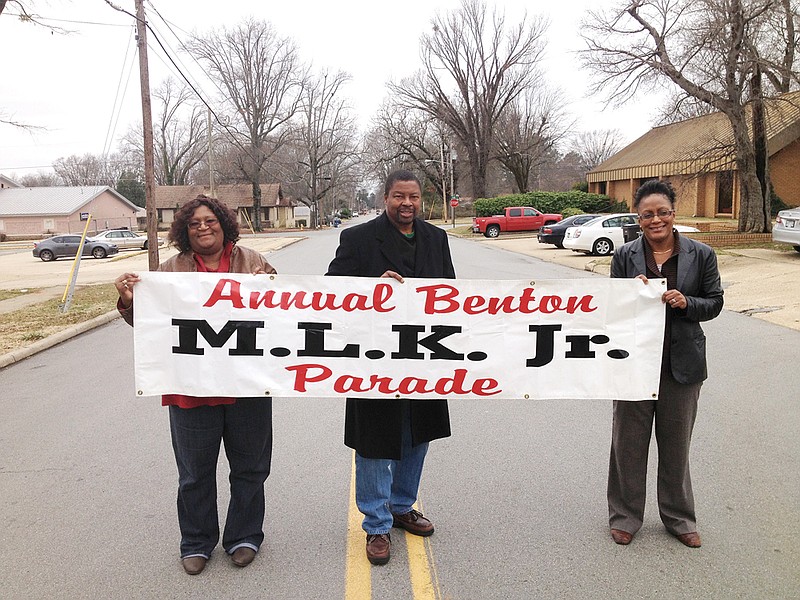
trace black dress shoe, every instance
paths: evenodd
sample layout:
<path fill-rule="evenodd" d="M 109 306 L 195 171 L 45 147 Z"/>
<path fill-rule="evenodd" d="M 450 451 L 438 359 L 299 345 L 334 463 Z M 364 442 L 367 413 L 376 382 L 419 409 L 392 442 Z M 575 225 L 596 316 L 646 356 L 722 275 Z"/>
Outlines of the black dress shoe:
<path fill-rule="evenodd" d="M 206 566 L 207 560 L 204 556 L 192 556 L 182 559 L 182 565 L 187 574 L 192 575 L 196 575 L 202 572 Z"/>

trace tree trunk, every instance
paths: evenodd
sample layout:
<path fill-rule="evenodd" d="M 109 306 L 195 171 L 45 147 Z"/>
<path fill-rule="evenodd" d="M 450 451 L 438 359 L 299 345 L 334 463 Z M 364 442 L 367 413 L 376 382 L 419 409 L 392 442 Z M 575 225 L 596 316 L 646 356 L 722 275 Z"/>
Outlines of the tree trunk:
<path fill-rule="evenodd" d="M 770 182 L 768 164 L 768 155 L 765 112 L 760 69 L 756 66 L 756 70 L 751 79 L 752 109 L 752 122 L 755 170 L 759 182 L 762 199 L 762 209 L 765 226 L 764 231 L 768 233 L 771 229 L 770 190 Z"/>
<path fill-rule="evenodd" d="M 746 119 L 742 118 L 735 118 L 729 115 L 733 129 L 736 155 L 736 161 L 739 177 L 740 200 L 738 224 L 740 232 L 753 233 L 760 233 L 768 231 L 764 216 L 764 199 L 761 189 L 761 185 L 757 174 L 755 150 L 749 136 Z"/>
<path fill-rule="evenodd" d="M 253 215 L 252 224 L 255 232 L 262 232 L 261 211 L 261 201 L 262 197 L 260 185 L 256 177 L 252 182 L 253 202 Z"/>

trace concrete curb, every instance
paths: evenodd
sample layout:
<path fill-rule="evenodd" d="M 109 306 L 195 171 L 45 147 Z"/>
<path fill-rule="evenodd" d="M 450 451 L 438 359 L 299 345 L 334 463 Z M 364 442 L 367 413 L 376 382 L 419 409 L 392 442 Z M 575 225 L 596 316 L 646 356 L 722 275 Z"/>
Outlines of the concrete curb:
<path fill-rule="evenodd" d="M 42 351 L 50 348 L 58 344 L 97 327 L 108 323 L 121 316 L 117 310 L 113 310 L 87 321 L 79 323 L 27 346 L 2 355 L 0 355 L 0 369 L 20 361 Z"/>

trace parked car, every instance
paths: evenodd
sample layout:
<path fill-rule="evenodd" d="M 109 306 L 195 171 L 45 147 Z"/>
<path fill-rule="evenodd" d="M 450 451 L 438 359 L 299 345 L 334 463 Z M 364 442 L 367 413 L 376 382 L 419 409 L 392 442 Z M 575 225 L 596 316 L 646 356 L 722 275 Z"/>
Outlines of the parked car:
<path fill-rule="evenodd" d="M 623 227 L 627 225 L 634 225 L 638 223 L 637 213 L 618 213 L 597 217 L 583 225 L 567 228 L 563 242 L 564 247 L 574 251 L 604 256 L 612 254 L 615 248 L 624 244 Z"/>
<path fill-rule="evenodd" d="M 539 243 L 552 244 L 559 248 L 564 248 L 563 242 L 566 231 L 569 227 L 578 226 L 584 224 L 601 215 L 595 214 L 579 214 L 568 217 L 557 223 L 544 226 L 540 228 L 537 237 Z"/>
<path fill-rule="evenodd" d="M 800 252 L 800 207 L 779 211 L 777 216 L 776 223 L 772 231 L 773 242 L 791 244 L 797 252 Z"/>
<path fill-rule="evenodd" d="M 148 245 L 148 239 L 146 235 L 141 235 L 129 230 L 107 230 L 91 236 L 91 240 L 105 241 L 116 245 L 120 250 L 129 249 L 147 249 Z M 159 247 L 163 242 L 159 237 L 158 242 Z"/>
<path fill-rule="evenodd" d="M 638 215 L 634 213 L 619 213 L 598 217 L 580 226 L 568 228 L 564 238 L 564 247 L 574 251 L 603 256 L 612 254 L 615 248 L 622 246 L 626 241 L 624 231 L 625 226 L 638 226 Z M 677 224 L 673 227 L 678 231 L 683 233 L 700 231 L 696 228 Z"/>
<path fill-rule="evenodd" d="M 503 214 L 486 217 L 473 217 L 473 233 L 483 233 L 485 237 L 496 238 L 501 232 L 524 231 L 535 231 L 546 225 L 562 221 L 562 214 L 544 214 L 531 207 L 506 207 Z"/>
<path fill-rule="evenodd" d="M 59 235 L 34 243 L 33 256 L 47 262 L 55 260 L 61 257 L 75 257 L 81 240 L 81 235 L 71 234 Z M 93 240 L 86 238 L 81 256 L 92 256 L 98 260 L 118 253 L 118 247 L 105 241 Z"/>

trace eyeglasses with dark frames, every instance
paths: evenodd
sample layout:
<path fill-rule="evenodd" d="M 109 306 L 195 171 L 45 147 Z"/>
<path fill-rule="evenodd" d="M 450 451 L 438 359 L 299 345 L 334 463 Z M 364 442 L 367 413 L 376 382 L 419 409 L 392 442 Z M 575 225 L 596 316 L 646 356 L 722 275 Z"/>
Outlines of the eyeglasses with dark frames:
<path fill-rule="evenodd" d="M 638 215 L 638 220 L 644 223 L 652 221 L 657 215 L 661 220 L 666 219 L 671 216 L 676 212 L 671 209 L 659 209 L 656 213 L 648 212 Z"/>

